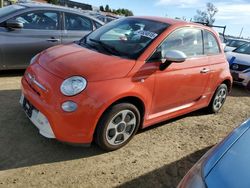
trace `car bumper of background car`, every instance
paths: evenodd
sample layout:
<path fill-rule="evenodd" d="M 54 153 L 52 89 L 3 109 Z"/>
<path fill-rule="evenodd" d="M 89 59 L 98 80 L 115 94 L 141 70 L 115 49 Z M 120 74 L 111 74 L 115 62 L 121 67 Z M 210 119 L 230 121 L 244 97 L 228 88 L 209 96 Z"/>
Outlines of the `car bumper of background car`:
<path fill-rule="evenodd" d="M 96 109 L 92 108 L 86 101 L 84 104 L 79 104 L 77 111 L 70 113 L 63 111 L 59 105 L 60 102 L 55 100 L 61 100 L 59 96 L 58 99 L 53 99 L 53 103 L 50 104 L 43 100 L 36 94 L 28 83 L 24 76 L 21 85 L 22 89 L 22 93 L 23 97 L 21 96 L 20 102 L 23 107 L 23 99 L 27 100 L 32 107 L 34 108 L 30 116 L 26 111 L 26 114 L 34 125 L 39 129 L 40 134 L 48 138 L 54 138 L 62 142 L 74 144 L 88 145 L 92 142 L 96 121 L 95 122 Z M 85 99 L 91 103 L 91 99 Z"/>
<path fill-rule="evenodd" d="M 234 83 L 245 86 L 247 86 L 248 82 L 249 84 L 250 78 L 250 72 L 244 73 L 245 72 L 236 71 L 232 71 L 231 69 L 231 73 L 233 78 Z"/>

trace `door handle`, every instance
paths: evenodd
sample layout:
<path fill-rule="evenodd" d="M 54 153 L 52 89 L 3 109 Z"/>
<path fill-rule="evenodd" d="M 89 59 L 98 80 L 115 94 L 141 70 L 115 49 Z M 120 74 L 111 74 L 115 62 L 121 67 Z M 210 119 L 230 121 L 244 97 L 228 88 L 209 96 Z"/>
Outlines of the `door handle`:
<path fill-rule="evenodd" d="M 56 38 L 52 37 L 46 40 L 49 42 L 57 42 L 61 40 Z"/>
<path fill-rule="evenodd" d="M 206 68 L 204 68 L 199 72 L 203 74 L 210 72 L 210 69 Z"/>

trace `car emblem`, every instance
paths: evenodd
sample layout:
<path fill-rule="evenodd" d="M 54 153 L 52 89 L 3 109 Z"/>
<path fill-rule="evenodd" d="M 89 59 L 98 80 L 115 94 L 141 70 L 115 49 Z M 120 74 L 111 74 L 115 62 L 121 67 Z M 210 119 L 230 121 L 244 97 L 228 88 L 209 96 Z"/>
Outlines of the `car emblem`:
<path fill-rule="evenodd" d="M 233 64 L 232 69 L 237 70 L 238 70 L 239 66 L 238 64 Z"/>
<path fill-rule="evenodd" d="M 44 91 L 47 91 L 45 87 L 36 80 L 35 76 L 33 76 L 29 73 L 27 73 L 27 75 L 30 81 L 30 84 L 34 84 Z"/>

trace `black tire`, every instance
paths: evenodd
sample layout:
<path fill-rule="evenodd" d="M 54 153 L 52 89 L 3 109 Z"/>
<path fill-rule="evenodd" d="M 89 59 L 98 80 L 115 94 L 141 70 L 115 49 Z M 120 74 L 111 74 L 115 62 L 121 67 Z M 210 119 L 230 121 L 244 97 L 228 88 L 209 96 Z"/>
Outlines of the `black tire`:
<path fill-rule="evenodd" d="M 95 134 L 95 141 L 99 146 L 101 148 L 106 151 L 111 151 L 116 150 L 122 147 L 128 143 L 137 131 L 139 127 L 140 123 L 140 113 L 138 109 L 132 104 L 128 103 L 120 103 L 112 106 L 106 111 L 104 113 L 98 123 Z M 115 128 L 110 127 L 112 126 L 113 124 Z M 114 139 L 114 143 L 109 143 L 113 141 Z M 125 122 L 128 120 L 128 123 Z M 129 125 L 130 122 L 131 125 Z M 127 138 L 124 137 L 126 136 Z"/>
<path fill-rule="evenodd" d="M 216 90 L 216 91 L 213 96 L 207 109 L 209 113 L 218 113 L 222 107 L 225 101 L 228 94 L 228 88 L 226 84 L 221 84 Z M 225 98 L 220 97 L 219 98 L 218 100 L 218 95 L 219 97 L 221 93 L 222 91 L 225 95 Z M 220 101 L 221 105 L 216 105 L 216 104 L 220 103 L 216 101 Z"/>

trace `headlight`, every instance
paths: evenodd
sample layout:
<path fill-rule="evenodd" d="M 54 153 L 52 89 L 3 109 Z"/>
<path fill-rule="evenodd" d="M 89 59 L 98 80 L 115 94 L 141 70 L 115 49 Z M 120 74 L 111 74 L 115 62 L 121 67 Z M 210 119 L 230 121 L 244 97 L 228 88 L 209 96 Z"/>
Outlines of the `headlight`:
<path fill-rule="evenodd" d="M 76 76 L 72 76 L 74 77 L 71 77 L 63 81 L 63 83 L 61 85 L 60 89 L 63 95 L 64 94 L 66 96 L 71 96 L 76 95 L 78 94 L 86 88 L 87 83 L 86 79 L 82 78 L 84 77 Z"/>
<path fill-rule="evenodd" d="M 39 55 L 38 53 L 37 55 L 36 55 L 31 59 L 30 64 L 30 65 L 34 63 Z"/>
<path fill-rule="evenodd" d="M 63 111 L 68 112 L 73 112 L 77 110 L 77 104 L 75 102 L 71 101 L 67 101 L 65 102 L 61 105 L 61 106 L 63 110 Z"/>

